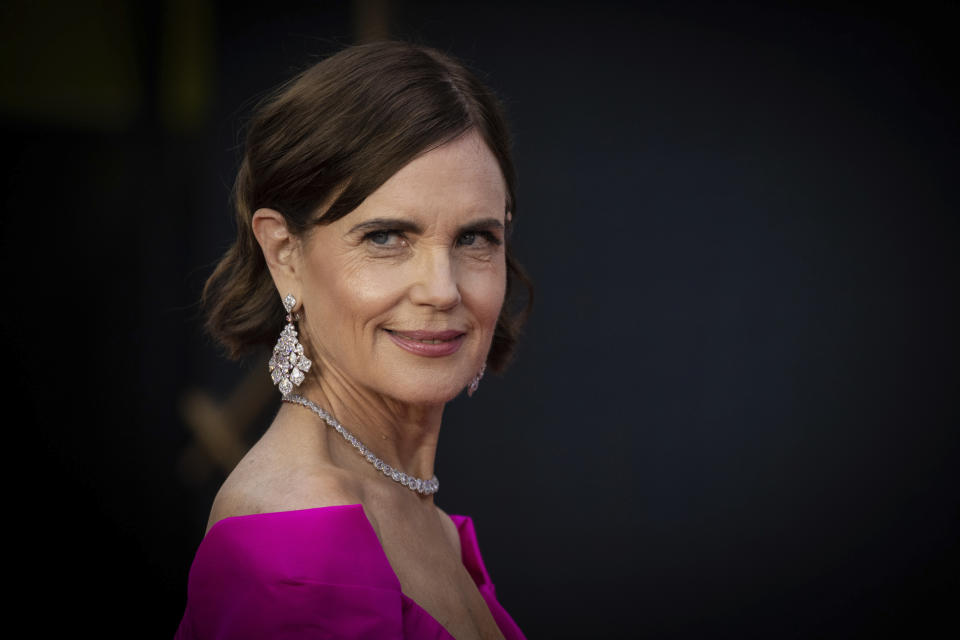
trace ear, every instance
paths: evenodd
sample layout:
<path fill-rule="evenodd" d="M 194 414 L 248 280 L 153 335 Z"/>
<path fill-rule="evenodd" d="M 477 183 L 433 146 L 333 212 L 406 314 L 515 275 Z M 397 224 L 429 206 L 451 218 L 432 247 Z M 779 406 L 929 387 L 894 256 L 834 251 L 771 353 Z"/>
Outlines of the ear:
<path fill-rule="evenodd" d="M 253 232 L 261 248 L 273 280 L 281 297 L 291 294 L 300 302 L 301 298 L 297 266 L 299 258 L 299 241 L 288 229 L 283 215 L 273 209 L 261 208 L 254 213 L 252 220 Z"/>

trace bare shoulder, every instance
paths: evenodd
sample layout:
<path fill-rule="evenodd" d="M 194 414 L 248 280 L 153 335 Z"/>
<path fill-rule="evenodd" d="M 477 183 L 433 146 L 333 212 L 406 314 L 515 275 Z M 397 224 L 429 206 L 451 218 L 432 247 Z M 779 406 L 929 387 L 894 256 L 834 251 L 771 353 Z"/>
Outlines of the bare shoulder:
<path fill-rule="evenodd" d="M 438 506 L 435 506 L 438 513 L 446 535 L 448 539 L 458 554 L 460 554 L 461 550 L 459 533 L 455 524 L 448 514 Z"/>
<path fill-rule="evenodd" d="M 214 499 L 207 525 L 207 531 L 217 522 L 228 517 L 284 511 L 290 511 L 329 506 L 355 504 L 362 502 L 360 491 L 346 474 L 334 468 L 296 466 L 275 459 L 268 452 L 258 451 L 255 446 L 241 461 L 224 482 Z"/>

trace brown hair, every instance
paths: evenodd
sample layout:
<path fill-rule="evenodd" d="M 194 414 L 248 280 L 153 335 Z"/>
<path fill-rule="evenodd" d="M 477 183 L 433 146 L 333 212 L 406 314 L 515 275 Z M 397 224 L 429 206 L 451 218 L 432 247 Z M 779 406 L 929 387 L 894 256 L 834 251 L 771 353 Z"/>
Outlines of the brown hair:
<path fill-rule="evenodd" d="M 419 155 L 472 129 L 478 132 L 499 163 L 506 185 L 506 209 L 516 221 L 516 177 L 511 152 L 511 141 L 502 109 L 495 95 L 461 64 L 433 48 L 396 41 L 384 41 L 350 47 L 312 66 L 277 89 L 262 102 L 247 125 L 245 150 L 233 190 L 238 236 L 204 286 L 202 302 L 207 313 L 207 329 L 235 359 L 260 344 L 273 344 L 285 313 L 252 229 L 252 213 L 261 207 L 280 211 L 292 233 L 300 235 L 316 224 L 328 224 L 348 214 L 398 170 Z M 507 278 L 505 303 L 497 323 L 488 360 L 491 370 L 502 371 L 508 363 L 533 300 L 531 283 L 506 243 Z M 511 303 L 518 284 L 527 289 L 526 304 L 518 310 Z M 333 201 L 321 217 L 316 217 L 322 203 Z"/>

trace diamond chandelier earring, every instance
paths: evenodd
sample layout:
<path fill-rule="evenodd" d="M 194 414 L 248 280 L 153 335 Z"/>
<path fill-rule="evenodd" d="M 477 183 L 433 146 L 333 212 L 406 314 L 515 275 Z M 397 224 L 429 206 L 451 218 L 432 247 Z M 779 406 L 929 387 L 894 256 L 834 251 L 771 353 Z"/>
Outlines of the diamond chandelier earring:
<path fill-rule="evenodd" d="M 485 372 L 486 366 L 486 361 L 484 363 L 479 371 L 471 381 L 468 387 L 468 392 L 467 390 L 468 397 L 472 397 L 472 395 L 478 390 L 479 383 L 483 376 Z"/>
<path fill-rule="evenodd" d="M 282 301 L 284 307 L 287 312 L 286 319 L 287 323 L 281 333 L 268 365 L 273 383 L 277 385 L 282 395 L 286 397 L 292 390 L 294 385 L 298 386 L 305 380 L 305 373 L 309 371 L 312 363 L 304 354 L 303 346 L 297 339 L 298 333 L 293 323 L 301 318 L 299 313 L 292 313 L 297 301 L 292 295 L 288 294 Z"/>

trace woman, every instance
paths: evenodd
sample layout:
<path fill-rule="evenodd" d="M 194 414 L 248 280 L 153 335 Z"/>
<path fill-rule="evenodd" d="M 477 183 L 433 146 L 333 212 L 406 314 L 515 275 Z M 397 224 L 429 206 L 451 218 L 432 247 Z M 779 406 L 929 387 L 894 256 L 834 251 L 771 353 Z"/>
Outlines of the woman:
<path fill-rule="evenodd" d="M 507 237 L 515 212 L 514 173 L 505 119 L 493 95 L 461 65 L 433 49 L 404 43 L 384 42 L 348 48 L 306 70 L 263 103 L 249 126 L 244 157 L 235 186 L 238 238 L 208 281 L 204 294 L 211 331 L 236 357 L 255 345 L 275 342 L 269 373 L 285 399 L 273 423 L 225 481 L 213 504 L 206 536 L 191 567 L 188 603 L 177 637 L 518 638 L 524 636 L 496 600 L 468 518 L 447 515 L 432 503 L 439 483 L 432 472 L 444 405 L 466 387 L 475 392 L 485 369 L 503 370 L 522 322 L 505 303 L 513 283 L 530 285 L 508 252 Z"/>

